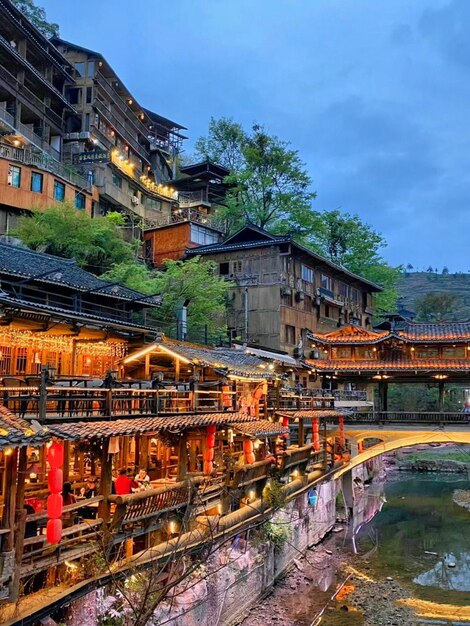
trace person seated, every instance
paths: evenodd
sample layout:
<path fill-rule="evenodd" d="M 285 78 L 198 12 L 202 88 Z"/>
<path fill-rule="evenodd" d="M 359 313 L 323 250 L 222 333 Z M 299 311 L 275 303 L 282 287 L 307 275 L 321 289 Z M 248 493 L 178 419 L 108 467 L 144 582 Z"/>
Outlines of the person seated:
<path fill-rule="evenodd" d="M 138 473 L 135 477 L 134 480 L 137 485 L 138 490 L 144 490 L 149 488 L 150 484 L 150 478 L 147 473 L 147 471 L 145 468 L 141 468 Z"/>
<path fill-rule="evenodd" d="M 89 479 L 86 484 L 86 487 L 82 487 L 80 491 L 82 497 L 86 499 L 90 499 L 94 497 L 97 493 L 96 486 L 94 479 Z M 79 512 L 80 516 L 86 519 L 95 519 L 97 512 L 97 507 L 91 505 L 89 506 L 80 507 Z"/>
<path fill-rule="evenodd" d="M 72 486 L 70 482 L 65 482 L 63 485 L 62 494 L 64 507 L 76 503 L 76 498 L 73 492 Z M 64 527 L 68 527 L 72 526 L 75 522 L 76 512 L 74 511 L 68 511 L 63 513 L 62 518 Z"/>
<path fill-rule="evenodd" d="M 115 488 L 115 493 L 118 495 L 126 495 L 131 493 L 133 488 L 135 484 L 133 480 L 128 475 L 127 471 L 124 468 L 119 471 L 119 475 L 114 484 Z"/>

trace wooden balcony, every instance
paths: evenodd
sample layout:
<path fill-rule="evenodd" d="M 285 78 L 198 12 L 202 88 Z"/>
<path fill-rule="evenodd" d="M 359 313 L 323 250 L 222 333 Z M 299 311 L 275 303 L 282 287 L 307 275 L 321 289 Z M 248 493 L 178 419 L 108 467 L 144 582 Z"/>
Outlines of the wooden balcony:
<path fill-rule="evenodd" d="M 242 466 L 233 470 L 233 478 L 230 479 L 229 484 L 229 488 L 236 488 L 245 487 L 268 479 L 273 467 L 273 462 L 269 460 L 265 460 Z"/>
<path fill-rule="evenodd" d="M 281 470 L 283 473 L 295 471 L 304 472 L 311 459 L 313 450 L 312 444 L 299 447 L 292 447 L 283 452 L 281 466 Z"/>

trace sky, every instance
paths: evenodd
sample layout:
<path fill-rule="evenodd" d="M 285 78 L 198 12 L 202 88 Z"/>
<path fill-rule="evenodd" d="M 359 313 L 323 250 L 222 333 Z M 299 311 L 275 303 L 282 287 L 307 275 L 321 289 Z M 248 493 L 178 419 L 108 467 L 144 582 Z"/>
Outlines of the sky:
<path fill-rule="evenodd" d="M 468 255 L 470 194 L 470 43 L 467 26 L 470 22 L 470 0 L 172 0 L 37 0 L 47 11 L 48 20 L 59 23 L 61 37 L 102 53 L 139 103 L 189 128 L 185 152 L 190 155 L 194 141 L 206 133 L 210 117 L 230 117 L 248 127 L 254 122 L 264 124 L 269 132 L 291 143 L 304 161 L 318 195 L 313 207 L 318 210 L 340 209 L 357 215 L 386 238 L 385 259 L 393 264 L 411 264 L 417 269 L 446 266 L 452 271 L 470 271 Z"/>

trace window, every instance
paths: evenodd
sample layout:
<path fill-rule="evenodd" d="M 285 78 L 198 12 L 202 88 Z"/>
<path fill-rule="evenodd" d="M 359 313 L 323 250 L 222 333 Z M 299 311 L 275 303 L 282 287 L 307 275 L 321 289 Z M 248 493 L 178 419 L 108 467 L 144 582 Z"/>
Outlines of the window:
<path fill-rule="evenodd" d="M 344 283 L 341 281 L 337 281 L 337 291 L 338 295 L 342 296 L 342 299 L 346 299 L 348 295 L 348 285 Z"/>
<path fill-rule="evenodd" d="M 43 187 L 43 174 L 36 172 L 32 172 L 31 177 L 31 191 L 39 193 L 42 193 Z"/>
<path fill-rule="evenodd" d="M 78 209 L 85 209 L 86 205 L 86 199 L 84 194 L 76 191 L 75 196 L 75 208 Z"/>
<path fill-rule="evenodd" d="M 309 312 L 313 312 L 313 303 L 312 299 L 309 295 L 305 295 L 304 302 L 304 311 Z"/>
<path fill-rule="evenodd" d="M 10 165 L 9 164 L 8 179 L 8 185 L 9 185 L 16 188 L 20 188 L 21 182 L 21 168 L 16 166 Z"/>
<path fill-rule="evenodd" d="M 233 261 L 233 273 L 236 274 L 241 272 L 242 270 L 242 261 Z"/>
<path fill-rule="evenodd" d="M 465 346 L 455 346 L 453 347 L 443 347 L 442 352 L 442 357 L 445 359 L 462 358 L 466 358 L 466 351 Z"/>
<path fill-rule="evenodd" d="M 76 63 L 75 64 L 75 69 L 76 71 L 78 76 L 83 77 L 85 76 L 85 63 L 83 62 L 78 62 Z"/>
<path fill-rule="evenodd" d="M 68 88 L 66 91 L 66 98 L 70 104 L 80 104 L 81 96 L 81 89 L 77 88 Z"/>
<path fill-rule="evenodd" d="M 65 199 L 65 184 L 56 180 L 55 182 L 54 180 L 54 199 L 58 201 L 64 201 Z"/>
<path fill-rule="evenodd" d="M 90 129 L 90 115 L 91 114 L 87 113 L 85 115 L 84 127 L 84 131 L 89 131 Z"/>
<path fill-rule="evenodd" d="M 332 280 L 329 276 L 322 274 L 321 277 L 321 287 L 323 288 L 331 291 L 332 289 Z"/>
<path fill-rule="evenodd" d="M 225 263 L 220 263 L 219 268 L 219 273 L 221 276 L 225 276 L 229 275 L 229 263 L 227 262 L 223 262 Z"/>
<path fill-rule="evenodd" d="M 352 348 L 348 346 L 349 347 L 333 347 L 332 350 L 332 358 L 335 359 L 351 359 L 352 355 Z"/>
<path fill-rule="evenodd" d="M 163 210 L 162 209 L 162 202 L 155 198 L 146 196 L 146 205 L 149 209 L 159 211 Z"/>
<path fill-rule="evenodd" d="M 377 352 L 371 347 L 364 347 L 356 346 L 354 349 L 356 358 L 361 359 L 363 359 L 376 360 L 377 356 Z"/>
<path fill-rule="evenodd" d="M 86 103 L 89 104 L 92 102 L 92 96 L 93 92 L 92 87 L 87 87 L 86 90 Z"/>
<path fill-rule="evenodd" d="M 207 245 L 219 242 L 217 233 L 202 226 L 191 224 L 191 240 L 193 243 L 197 243 L 201 245 Z"/>
<path fill-rule="evenodd" d="M 92 61 L 88 61 L 87 72 L 87 76 L 91 78 L 93 78 L 95 74 L 95 61 L 91 60 Z"/>
<path fill-rule="evenodd" d="M 415 353 L 417 358 L 438 358 L 439 356 L 439 349 L 437 348 L 431 348 L 419 347 L 421 348 L 417 348 Z"/>
<path fill-rule="evenodd" d="M 116 174 L 114 172 L 112 175 L 112 184 L 119 188 L 120 190 L 122 187 L 122 178 Z"/>
<path fill-rule="evenodd" d="M 330 316 L 330 306 L 327 304 L 325 304 L 324 307 L 324 316 L 327 318 L 331 317 Z"/>
<path fill-rule="evenodd" d="M 310 283 L 314 283 L 314 273 L 313 269 L 307 266 L 302 264 L 301 267 L 301 276 L 302 280 L 303 280 Z"/>
<path fill-rule="evenodd" d="M 296 336 L 295 327 L 290 325 L 285 325 L 285 342 L 289 344 L 295 344 L 296 342 Z"/>

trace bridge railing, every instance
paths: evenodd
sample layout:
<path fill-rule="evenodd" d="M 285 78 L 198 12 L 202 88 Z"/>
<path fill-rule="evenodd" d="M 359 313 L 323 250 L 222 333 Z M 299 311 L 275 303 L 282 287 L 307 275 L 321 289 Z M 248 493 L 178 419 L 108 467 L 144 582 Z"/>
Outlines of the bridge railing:
<path fill-rule="evenodd" d="M 406 411 L 370 411 L 368 412 L 355 412 L 345 416 L 345 423 L 349 424 L 360 423 L 368 423 L 373 424 L 380 423 L 387 424 L 385 423 L 434 424 L 470 424 L 470 414 L 466 414 L 462 412 L 428 412 Z"/>

